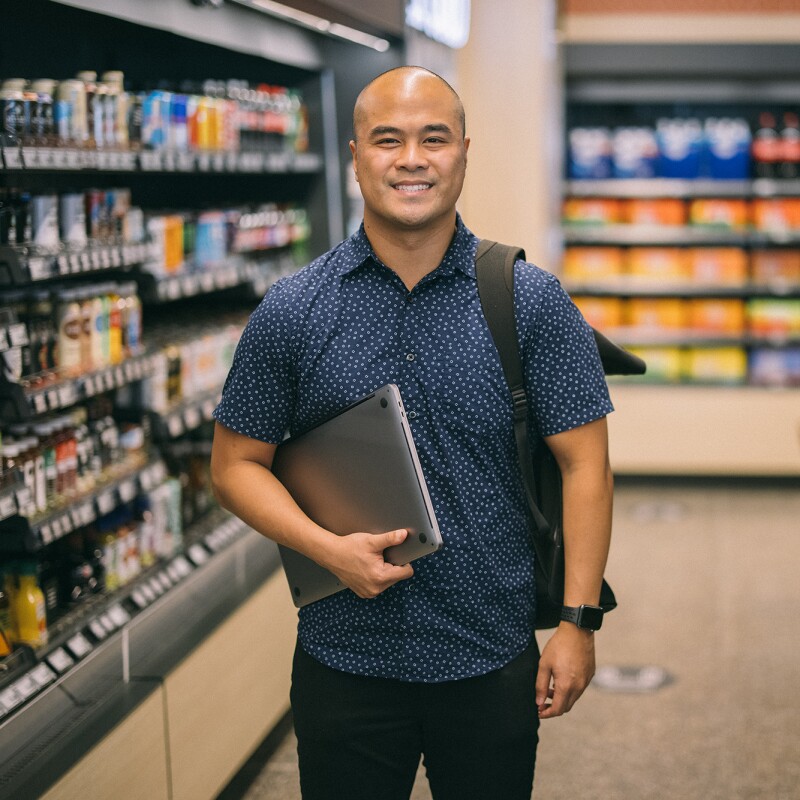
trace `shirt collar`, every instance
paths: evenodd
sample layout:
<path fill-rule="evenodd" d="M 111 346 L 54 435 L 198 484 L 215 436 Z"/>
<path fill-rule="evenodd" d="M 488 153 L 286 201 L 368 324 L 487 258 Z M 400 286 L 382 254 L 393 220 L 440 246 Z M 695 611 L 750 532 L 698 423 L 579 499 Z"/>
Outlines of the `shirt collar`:
<path fill-rule="evenodd" d="M 474 262 L 478 239 L 463 222 L 459 213 L 456 214 L 456 232 L 436 272 L 439 277 L 452 274 L 457 270 L 474 279 L 476 274 Z M 332 266 L 333 274 L 339 277 L 347 275 L 363 266 L 370 259 L 377 264 L 383 264 L 375 254 L 368 239 L 362 222 L 358 230 L 341 243 L 333 255 Z"/>

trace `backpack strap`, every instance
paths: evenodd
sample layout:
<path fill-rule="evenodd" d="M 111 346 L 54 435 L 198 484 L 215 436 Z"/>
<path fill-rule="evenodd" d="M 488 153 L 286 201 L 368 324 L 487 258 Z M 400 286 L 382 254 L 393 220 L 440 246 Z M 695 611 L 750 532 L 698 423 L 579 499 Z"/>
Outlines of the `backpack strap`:
<path fill-rule="evenodd" d="M 525 491 L 531 517 L 538 533 L 544 535 L 549 531 L 550 525 L 540 511 L 536 498 L 536 483 L 529 451 L 527 431 L 527 398 L 523 384 L 523 370 L 518 343 L 514 310 L 514 265 L 518 259 L 525 260 L 525 254 L 523 249 L 481 239 L 476 254 L 476 273 L 479 297 L 490 332 L 498 352 L 514 405 L 514 432 Z"/>

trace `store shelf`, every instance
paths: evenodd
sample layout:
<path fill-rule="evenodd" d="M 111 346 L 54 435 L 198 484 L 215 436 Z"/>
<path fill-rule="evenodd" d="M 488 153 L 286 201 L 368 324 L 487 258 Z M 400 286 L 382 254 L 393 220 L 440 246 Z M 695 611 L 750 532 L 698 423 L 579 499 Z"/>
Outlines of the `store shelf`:
<path fill-rule="evenodd" d="M 0 151 L 3 169 L 7 171 L 76 171 L 121 172 L 225 174 L 294 173 L 316 173 L 322 169 L 322 157 L 315 153 L 275 152 L 235 152 L 123 151 L 62 148 L 40 148 L 5 145 Z"/>
<path fill-rule="evenodd" d="M 38 253 L 23 247 L 0 246 L 0 286 L 24 286 L 41 281 L 77 275 L 127 268 L 144 263 L 151 255 L 151 246 L 144 243 L 121 243 L 119 244 L 97 244 L 78 250 L 64 248 L 54 253 Z"/>
<path fill-rule="evenodd" d="M 164 440 L 173 439 L 198 428 L 204 423 L 213 420 L 212 415 L 221 395 L 221 387 L 211 392 L 183 401 L 163 414 L 151 414 L 153 432 L 156 440 Z"/>
<path fill-rule="evenodd" d="M 102 393 L 116 389 L 146 377 L 152 373 L 154 356 L 150 354 L 128 357 L 122 364 L 111 366 L 73 378 L 58 380 L 40 388 L 26 388 L 19 384 L 0 382 L 0 409 L 4 423 L 23 422 L 37 415 L 69 408 L 78 403 Z"/>
<path fill-rule="evenodd" d="M 567 224 L 562 227 L 564 242 L 569 245 L 665 246 L 698 245 L 723 246 L 744 246 L 754 242 L 754 235 L 744 230 L 687 226 L 632 225 L 620 224 L 596 225 L 588 224 Z M 800 242 L 800 233 L 793 236 L 779 238 L 781 243 Z M 767 234 L 759 234 L 758 238 L 766 243 L 774 240 Z"/>
<path fill-rule="evenodd" d="M 565 182 L 563 189 L 565 196 L 617 198 L 625 199 L 648 198 L 748 197 L 789 197 L 800 196 L 800 180 L 773 180 L 765 179 L 743 180 L 714 180 L 704 179 L 688 180 L 661 178 L 646 179 L 570 180 Z"/>
<path fill-rule="evenodd" d="M 41 516 L 28 519 L 22 515 L 29 502 L 29 496 L 17 490 L 3 496 L 5 503 L 4 512 L 11 512 L 11 497 L 18 504 L 12 513 L 6 513 L 0 523 L 0 552 L 11 553 L 33 553 L 84 526 L 92 524 L 98 517 L 108 514 L 120 505 L 134 499 L 139 492 L 146 492 L 163 482 L 166 477 L 166 466 L 160 459 L 138 469 L 132 469 L 107 481 L 90 492 L 59 508 Z"/>
<path fill-rule="evenodd" d="M 567 283 L 566 288 L 570 295 L 577 296 L 610 297 L 693 298 L 745 298 L 754 297 L 792 299 L 800 299 L 800 286 L 779 283 L 766 285 L 757 284 L 733 285 L 714 285 L 692 284 L 670 285 L 666 283 L 644 283 L 627 279 L 614 280 L 610 279 L 601 283 Z"/>
<path fill-rule="evenodd" d="M 627 347 L 703 347 L 707 348 L 730 347 L 770 347 L 774 348 L 793 347 L 800 345 L 800 334 L 790 335 L 707 334 L 691 330 L 681 331 L 668 331 L 663 329 L 656 331 L 637 331 L 633 329 L 619 328 L 603 332 L 617 344 Z"/>

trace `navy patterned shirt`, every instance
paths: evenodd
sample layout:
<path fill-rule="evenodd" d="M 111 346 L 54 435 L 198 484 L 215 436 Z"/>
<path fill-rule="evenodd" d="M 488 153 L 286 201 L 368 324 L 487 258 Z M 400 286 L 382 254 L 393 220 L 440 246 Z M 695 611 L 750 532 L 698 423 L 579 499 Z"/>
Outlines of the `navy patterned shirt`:
<path fill-rule="evenodd" d="M 253 314 L 243 334 L 215 416 L 222 425 L 247 436 L 270 443 L 311 426 L 386 383 L 398 384 L 445 545 L 441 550 L 414 562 L 414 576 L 365 601 L 347 589 L 300 609 L 298 634 L 302 647 L 320 662 L 341 671 L 418 682 L 438 682 L 475 676 L 500 668 L 526 648 L 533 635 L 535 609 L 533 555 L 526 524 L 526 506 L 513 433 L 512 402 L 478 299 L 474 260 L 478 240 L 458 218 L 455 236 L 439 267 L 408 291 L 398 276 L 375 256 L 363 228 L 335 248 L 272 287 Z M 515 310 L 530 407 L 530 429 L 545 437 L 605 416 L 612 410 L 597 350 L 589 328 L 554 276 L 526 262 L 515 264 Z"/>

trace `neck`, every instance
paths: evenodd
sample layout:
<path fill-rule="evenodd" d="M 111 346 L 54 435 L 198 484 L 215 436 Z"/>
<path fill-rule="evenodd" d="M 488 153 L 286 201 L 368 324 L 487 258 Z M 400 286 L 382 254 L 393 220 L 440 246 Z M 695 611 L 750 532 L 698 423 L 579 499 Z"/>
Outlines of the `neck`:
<path fill-rule="evenodd" d="M 456 221 L 456 216 L 455 212 L 434 226 L 421 230 L 396 231 L 388 229 L 366 213 L 364 219 L 365 232 L 376 255 L 400 277 L 407 289 L 411 290 L 421 279 L 439 266 L 454 236 Z"/>

